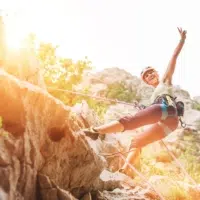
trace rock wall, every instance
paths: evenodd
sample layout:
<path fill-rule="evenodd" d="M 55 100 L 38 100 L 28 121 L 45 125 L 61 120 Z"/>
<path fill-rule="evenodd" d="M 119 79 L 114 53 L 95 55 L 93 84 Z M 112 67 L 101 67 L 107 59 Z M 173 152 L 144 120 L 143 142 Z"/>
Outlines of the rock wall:
<path fill-rule="evenodd" d="M 103 162 L 101 158 L 94 153 L 84 136 L 78 132 L 84 125 L 80 118 L 73 113 L 70 108 L 50 95 L 44 90 L 40 88 L 23 81 L 21 81 L 1 70 L 0 71 L 0 94 L 1 98 L 0 105 L 0 115 L 3 119 L 3 127 L 0 136 L 1 149 L 0 158 L 0 181 L 1 194 L 11 200 L 18 199 L 37 199 L 37 187 L 38 173 L 48 177 L 57 186 L 68 191 L 80 190 L 83 186 L 87 191 L 103 169 Z"/>

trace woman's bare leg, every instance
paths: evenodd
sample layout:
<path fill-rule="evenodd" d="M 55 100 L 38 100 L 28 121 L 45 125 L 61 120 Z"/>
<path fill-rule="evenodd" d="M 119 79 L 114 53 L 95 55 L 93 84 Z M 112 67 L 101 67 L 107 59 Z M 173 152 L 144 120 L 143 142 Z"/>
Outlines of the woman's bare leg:
<path fill-rule="evenodd" d="M 156 141 L 160 140 L 166 136 L 166 134 L 163 128 L 157 123 L 150 126 L 144 131 L 143 132 L 136 135 L 133 139 L 131 143 L 130 149 L 132 149 L 137 148 L 136 152 L 130 152 L 125 160 L 129 163 L 134 165 L 134 160 L 140 155 L 137 151 L 139 151 L 139 149 L 147 145 Z M 164 121 L 165 125 L 166 125 L 173 131 L 177 128 L 178 124 L 178 118 L 169 118 Z M 128 170 L 130 170 L 129 166 L 125 163 L 122 168 L 122 172 L 126 173 L 127 175 Z"/>
<path fill-rule="evenodd" d="M 101 134 L 106 134 L 118 132 L 121 132 L 125 130 L 132 130 L 145 125 L 152 124 L 157 122 L 161 119 L 162 113 L 161 105 L 155 104 L 145 109 L 140 111 L 134 115 L 132 116 L 126 116 L 122 118 L 118 121 L 114 121 L 104 125 L 99 126 L 94 128 L 95 130 L 96 131 Z"/>
<path fill-rule="evenodd" d="M 140 133 L 134 137 L 131 143 L 130 150 L 136 149 L 133 151 L 129 152 L 125 162 L 123 166 L 120 170 L 120 172 L 122 172 L 130 176 L 131 173 L 131 177 L 134 177 L 134 173 L 130 167 L 129 168 L 129 164 L 130 164 L 137 168 L 136 166 L 136 162 L 139 156 L 140 156 L 140 152 L 142 147 L 147 145 L 148 144 L 161 139 L 166 136 L 162 128 L 158 124 L 154 124 L 141 133 Z"/>
<path fill-rule="evenodd" d="M 128 175 L 132 177 L 134 177 L 134 173 L 130 167 L 129 167 L 128 163 L 132 165 L 136 168 L 138 169 L 139 168 L 138 163 L 138 161 L 140 165 L 139 159 L 140 159 L 141 148 L 140 150 L 140 148 L 136 148 L 136 149 L 131 148 L 130 151 L 131 151 L 128 155 L 126 159 L 127 162 L 125 162 L 121 169 L 119 171 Z M 132 172 L 131 173 L 131 174 L 128 173 Z"/>
<path fill-rule="evenodd" d="M 120 132 L 124 131 L 124 127 L 123 124 L 122 124 L 118 121 L 114 121 L 109 123 L 96 128 L 95 129 L 98 133 L 103 134 L 107 134 L 111 133 Z"/>

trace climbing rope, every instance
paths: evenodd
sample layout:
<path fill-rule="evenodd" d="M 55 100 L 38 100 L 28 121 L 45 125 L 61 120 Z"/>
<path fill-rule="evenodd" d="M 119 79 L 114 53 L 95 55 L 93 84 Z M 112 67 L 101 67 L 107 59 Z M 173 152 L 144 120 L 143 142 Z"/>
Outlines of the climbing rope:
<path fill-rule="evenodd" d="M 131 149 L 131 150 L 123 152 L 121 151 L 116 152 L 111 154 L 107 154 L 103 153 L 99 154 L 99 155 L 107 157 L 111 157 L 116 156 L 116 155 L 121 157 L 122 159 L 134 172 L 145 182 L 157 193 L 161 200 L 165 200 L 165 199 L 159 191 L 157 191 L 155 187 L 150 183 L 149 182 L 145 176 L 140 172 L 132 165 L 128 162 L 123 154 L 129 153 L 135 150 L 136 149 Z"/>
<path fill-rule="evenodd" d="M 176 157 L 173 153 L 171 150 L 170 152 L 170 150 L 167 146 L 163 140 L 161 140 L 162 145 L 165 147 L 169 155 L 173 158 L 176 163 L 181 169 L 184 173 L 194 185 L 198 186 L 198 184 L 196 182 L 189 174 L 185 169 L 183 165 L 181 163 Z"/>
<path fill-rule="evenodd" d="M 168 153 L 174 160 L 176 163 L 181 169 L 184 173 L 194 185 L 198 186 L 198 184 L 196 182 L 189 174 L 185 169 L 183 165 L 181 163 L 171 151 L 167 146 L 163 140 L 161 140 L 162 145 L 164 146 Z M 119 154 L 122 158 L 123 154 L 131 153 L 129 152 L 131 152 L 135 150 L 136 149 L 132 149 L 128 151 L 119 151 L 114 153 L 108 154 L 104 153 L 100 154 L 101 156 L 110 157 L 119 156 Z M 127 163 L 128 161 L 125 162 L 130 166 L 130 165 L 133 166 L 129 163 Z M 140 172 L 140 176 L 141 178 L 141 174 Z M 136 170 L 135 168 L 134 171 Z M 139 173 L 138 171 L 137 174 Z"/>
<path fill-rule="evenodd" d="M 149 182 L 145 176 L 141 173 L 127 161 L 123 154 L 120 153 L 120 156 L 123 160 L 136 174 L 144 181 L 157 193 L 161 200 L 165 200 L 165 199 L 161 193 Z"/>
<path fill-rule="evenodd" d="M 48 89 L 59 91 L 61 91 L 77 95 L 83 96 L 100 100 L 105 101 L 121 104 L 132 106 L 133 106 L 137 109 L 140 110 L 142 109 L 138 103 L 138 102 L 129 103 L 115 99 L 111 99 L 103 97 L 92 95 L 85 94 L 80 92 L 75 92 L 70 90 L 53 88 L 54 87 L 48 87 Z M 125 158 L 125 161 L 130 167 L 134 171 L 144 180 L 150 185 L 148 182 L 148 180 L 139 172 L 129 163 L 128 162 L 123 155 L 124 154 L 129 153 L 135 149 L 131 149 L 133 150 L 126 151 L 124 152 L 120 151 L 110 154 L 101 154 L 99 155 L 111 157 L 113 156 L 120 155 L 124 161 Z M 197 185 L 196 181 L 190 176 L 183 166 L 178 160 L 176 157 L 170 150 L 164 142 L 162 139 L 161 141 L 163 145 L 166 149 L 169 155 L 173 158 L 177 165 L 181 168 L 184 173 L 194 185 Z M 181 126 L 184 128 L 188 125 L 188 126 L 192 126 L 192 124 L 188 124 L 184 123 L 180 117 Z M 161 194 L 157 192 L 153 186 L 151 184 L 151 186 L 158 194 L 162 200 L 164 200 L 164 199 Z"/>
<path fill-rule="evenodd" d="M 79 92 L 72 91 L 70 90 L 63 89 L 59 89 L 51 87 L 47 87 L 47 88 L 52 90 L 61 91 L 77 95 L 82 96 L 83 96 L 96 99 L 109 102 L 121 104 L 132 106 L 133 106 L 137 109 L 139 109 L 137 110 L 141 109 L 138 103 L 138 102 L 129 103 L 122 101 L 120 101 L 116 99 L 112 99 L 98 96 L 94 95 L 90 95 Z"/>
<path fill-rule="evenodd" d="M 141 110 L 144 109 L 143 105 L 139 105 L 139 103 L 137 102 L 128 103 L 123 101 L 120 101 L 116 99 L 112 99 L 98 96 L 94 95 L 90 95 L 79 92 L 71 91 L 72 90 L 60 89 L 51 87 L 47 87 L 48 89 L 53 90 L 65 92 L 81 96 L 89 97 L 90 98 L 97 99 L 103 101 L 111 102 L 113 103 L 122 104 L 130 106 L 134 106 L 137 110 Z M 179 118 L 180 123 L 182 128 L 186 128 L 188 126 L 195 126 L 195 124 L 188 124 L 184 122 L 183 122 L 181 118 Z"/>

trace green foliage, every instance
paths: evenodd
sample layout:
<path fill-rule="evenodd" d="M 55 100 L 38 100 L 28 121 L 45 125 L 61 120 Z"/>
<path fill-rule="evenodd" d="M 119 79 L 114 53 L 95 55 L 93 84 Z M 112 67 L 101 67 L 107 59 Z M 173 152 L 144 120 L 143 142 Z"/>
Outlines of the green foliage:
<path fill-rule="evenodd" d="M 124 82 L 120 82 L 122 83 L 114 83 L 109 85 L 107 90 L 106 93 L 106 97 L 108 98 L 120 100 L 120 101 L 131 102 L 132 102 L 134 98 L 135 100 L 136 95 L 135 92 L 131 91 L 130 90 L 126 88 L 126 86 Z"/>
<path fill-rule="evenodd" d="M 200 183 L 200 172 L 199 174 L 200 168 L 200 164 L 197 160 L 197 157 L 195 155 L 191 155 L 193 154 L 191 153 L 195 151 L 190 152 L 192 151 L 189 149 L 182 153 L 182 154 L 180 158 L 185 164 L 185 168 L 186 170 L 190 175 L 196 182 Z"/>
<path fill-rule="evenodd" d="M 50 94 L 59 99 L 67 105 L 72 106 L 81 101 L 86 100 L 90 108 L 94 110 L 102 118 L 108 107 L 108 102 L 104 102 L 88 97 L 78 95 L 74 93 L 70 93 L 70 91 L 76 91 L 75 87 L 81 83 L 83 76 L 84 72 L 92 69 L 91 63 L 86 56 L 83 60 L 79 60 L 75 62 L 71 59 L 57 56 L 56 52 L 58 47 L 50 43 L 39 43 L 38 48 L 36 48 L 37 40 L 36 36 L 34 34 L 30 34 L 27 38 L 26 43 L 26 47 L 33 49 L 39 60 L 40 66 L 44 73 L 44 79 L 48 90 Z M 131 91 L 125 87 L 125 83 L 121 82 L 122 83 L 116 83 L 109 85 L 107 90 L 103 92 L 105 97 L 122 101 L 128 102 L 132 102 L 135 97 L 135 92 Z M 79 91 L 82 93 L 91 95 L 87 89 L 83 91 Z"/>
<path fill-rule="evenodd" d="M 45 82 L 47 86 L 50 93 L 54 96 L 62 101 L 67 105 L 72 106 L 79 102 L 81 102 L 83 99 L 86 100 L 90 108 L 94 110 L 102 118 L 108 108 L 108 104 L 89 97 L 81 96 L 72 93 L 64 92 L 64 90 L 75 91 L 75 86 L 81 83 L 83 77 L 83 73 L 88 70 L 92 69 L 90 61 L 85 56 L 85 59 L 74 62 L 70 59 L 66 58 L 61 58 L 56 56 L 56 51 L 57 47 L 52 45 L 48 43 L 49 44 L 42 43 L 39 47 L 38 53 L 38 57 L 43 66 L 45 70 L 44 76 Z M 124 83 L 116 83 L 108 86 L 108 90 L 104 91 L 105 97 L 119 100 L 123 101 L 130 102 L 135 98 L 135 92 L 130 91 L 126 88 Z M 88 89 L 86 89 L 80 93 L 82 93 L 91 95 Z M 61 91 L 56 91 L 55 89 L 59 89 Z M 50 89 L 54 87 L 54 90 Z"/>
<path fill-rule="evenodd" d="M 180 157 L 178 158 L 183 165 L 184 165 L 185 169 L 192 178 L 198 183 L 200 183 L 200 164 L 198 159 L 197 161 L 197 156 L 195 156 L 194 152 L 198 152 L 195 146 L 190 146 L 188 145 L 186 150 L 185 151 L 181 153 Z M 181 180 L 184 181 L 184 175 L 183 173 L 177 174 L 177 172 L 175 171 L 170 171 L 163 167 L 161 168 L 157 168 L 156 165 L 152 165 L 152 159 L 154 158 L 148 158 L 144 157 L 142 160 L 142 172 L 145 173 L 149 177 L 153 175 L 160 175 L 167 176 L 174 180 L 179 181 Z"/>
<path fill-rule="evenodd" d="M 87 103 L 90 109 L 93 109 L 98 116 L 102 119 L 103 119 L 105 112 L 106 112 L 109 105 L 108 103 L 100 101 L 96 99 L 90 97 L 87 95 L 91 95 L 90 92 L 89 88 L 86 88 L 80 93 L 85 94 L 85 96 L 80 95 L 76 95 L 76 98 L 74 98 L 74 102 L 73 102 L 74 104 L 83 101 L 81 100 L 85 100 Z"/>
<path fill-rule="evenodd" d="M 73 62 L 68 59 L 68 65 L 65 65 L 65 67 L 61 66 L 63 65 L 57 66 L 52 66 L 47 69 L 44 75 L 45 82 L 48 88 L 49 88 L 49 92 L 54 96 L 62 101 L 66 104 L 70 106 L 73 106 L 77 101 L 79 99 L 76 94 L 72 93 L 70 93 L 70 91 L 74 91 L 75 93 L 75 86 L 79 84 L 82 80 L 84 71 L 91 69 L 91 65 L 90 67 L 91 62 L 85 59 L 86 60 L 76 61 L 78 62 Z M 58 91 L 50 89 L 51 88 L 58 89 L 61 91 Z M 66 90 L 68 91 L 63 91 Z"/>
<path fill-rule="evenodd" d="M 88 70 L 92 69 L 91 64 L 91 63 L 86 56 L 83 60 L 79 60 L 75 62 L 72 59 L 60 57 L 56 55 L 56 51 L 58 47 L 59 46 L 54 46 L 50 43 L 40 43 L 37 51 L 37 55 L 44 73 L 44 79 L 49 92 L 55 97 L 59 99 L 66 104 L 70 106 L 72 106 L 76 103 L 77 95 L 74 94 L 69 92 L 70 91 L 75 91 L 74 87 L 81 82 L 83 77 L 83 73 Z"/>
<path fill-rule="evenodd" d="M 127 102 L 132 102 L 135 97 L 135 92 L 131 91 L 126 88 L 125 83 L 121 82 L 123 83 L 116 83 L 110 84 L 106 90 L 102 91 L 102 96 L 110 99 L 114 99 Z M 96 99 L 88 97 L 84 97 L 84 98 L 87 102 L 90 108 L 94 110 L 100 118 L 104 118 L 103 117 L 107 110 L 110 104 L 114 104 L 114 102 L 106 102 L 100 101 Z M 89 88 L 88 88 L 84 91 L 86 95 L 87 94 L 91 95 L 89 92 Z M 80 98 L 83 99 L 83 97 Z"/>
<path fill-rule="evenodd" d="M 47 67 L 48 69 L 48 67 L 56 64 L 57 60 L 56 54 L 56 50 L 58 47 L 59 46 L 54 46 L 50 43 L 40 43 L 38 51 L 38 57 L 41 62 L 41 65 L 42 63 L 43 67 Z"/>
<path fill-rule="evenodd" d="M 143 157 L 142 160 L 142 167 L 141 171 L 147 178 L 153 176 L 158 175 L 166 177 L 169 177 L 166 179 L 162 179 L 154 185 L 160 192 L 167 200 L 188 200 L 192 199 L 185 189 L 185 187 L 184 189 L 180 183 L 179 185 L 177 181 L 181 181 L 185 182 L 184 178 L 185 176 L 184 172 L 183 174 L 175 172 L 177 171 L 170 170 L 164 167 L 165 166 L 157 168 L 156 165 L 153 165 L 152 162 L 154 159 L 150 157 L 149 158 Z M 194 157 L 193 159 L 192 157 L 191 159 L 191 154 L 187 154 L 188 158 L 190 158 L 189 160 L 185 160 L 186 159 L 188 159 L 185 157 L 184 156 L 184 161 L 189 164 L 190 162 L 194 162 Z M 192 171 L 194 172 L 194 169 L 190 170 L 189 169 L 187 166 L 186 169 L 193 178 L 194 173 L 192 175 Z M 199 171 L 199 168 L 195 168 L 196 172 L 196 175 Z M 194 167 L 194 163 L 193 164 L 192 168 Z"/>
<path fill-rule="evenodd" d="M 170 194 L 169 194 L 165 196 L 168 200 L 192 200 L 192 198 L 187 192 L 185 189 L 177 185 L 174 185 L 170 187 Z"/>
<path fill-rule="evenodd" d="M 103 119 L 104 115 L 106 112 L 108 108 L 108 104 L 97 101 L 93 99 L 89 99 L 87 102 L 90 108 L 93 109 L 100 118 Z"/>
<path fill-rule="evenodd" d="M 160 175 L 162 176 L 167 175 L 168 172 L 164 169 L 162 168 L 158 168 L 154 165 L 152 165 L 152 158 L 143 158 L 141 163 L 142 163 L 141 169 L 142 173 L 143 173 L 148 177 L 150 177 L 156 175 Z"/>
<path fill-rule="evenodd" d="M 196 110 L 199 110 L 200 112 L 200 104 L 196 102 L 195 101 L 192 105 L 192 108 Z"/>

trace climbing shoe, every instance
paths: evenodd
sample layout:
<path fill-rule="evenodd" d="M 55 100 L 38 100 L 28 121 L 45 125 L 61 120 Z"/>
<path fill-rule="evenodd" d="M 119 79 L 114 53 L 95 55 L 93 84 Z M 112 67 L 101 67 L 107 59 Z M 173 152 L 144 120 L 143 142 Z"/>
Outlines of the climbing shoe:
<path fill-rule="evenodd" d="M 97 140 L 99 136 L 100 135 L 98 131 L 96 131 L 93 127 L 89 127 L 91 128 L 85 129 L 83 131 L 85 134 L 87 136 L 94 140 Z"/>
<path fill-rule="evenodd" d="M 125 169 L 121 168 L 118 170 L 120 173 L 124 173 L 125 175 Z"/>
<path fill-rule="evenodd" d="M 129 168 L 130 169 L 125 169 L 121 168 L 117 171 L 128 176 L 131 178 L 134 178 L 135 177 L 134 172 Z"/>

